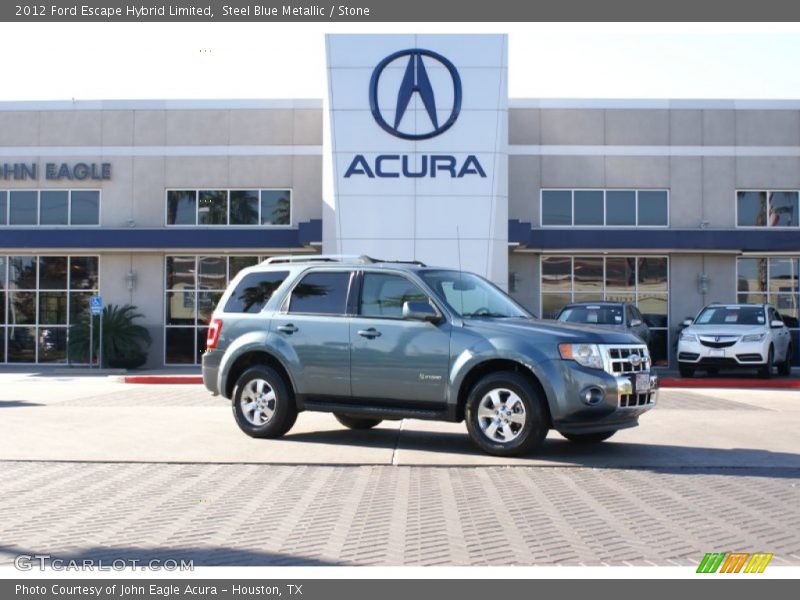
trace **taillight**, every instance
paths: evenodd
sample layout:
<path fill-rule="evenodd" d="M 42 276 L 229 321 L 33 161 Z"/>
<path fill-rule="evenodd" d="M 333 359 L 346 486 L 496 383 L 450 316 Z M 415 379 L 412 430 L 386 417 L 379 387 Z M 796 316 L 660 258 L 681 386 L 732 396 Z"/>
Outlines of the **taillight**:
<path fill-rule="evenodd" d="M 209 325 L 207 336 L 207 340 L 206 349 L 209 350 L 216 348 L 221 332 L 223 324 L 222 320 L 218 319 L 213 319 Z"/>

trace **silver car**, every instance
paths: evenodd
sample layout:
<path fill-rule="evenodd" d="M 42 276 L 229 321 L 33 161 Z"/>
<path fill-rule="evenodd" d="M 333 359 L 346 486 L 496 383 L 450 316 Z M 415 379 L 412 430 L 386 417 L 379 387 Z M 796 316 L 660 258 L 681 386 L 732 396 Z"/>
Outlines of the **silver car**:
<path fill-rule="evenodd" d="M 562 308 L 556 319 L 561 322 L 577 324 L 588 324 L 613 329 L 623 330 L 634 334 L 647 344 L 650 340 L 650 331 L 643 317 L 636 306 L 623 302 L 601 301 L 603 302 L 587 302 L 571 303 Z"/>
<path fill-rule="evenodd" d="M 697 369 L 701 369 L 715 375 L 720 369 L 739 368 L 756 368 L 761 377 L 769 379 L 776 365 L 780 375 L 789 376 L 793 351 L 791 335 L 782 318 L 773 306 L 766 304 L 711 304 L 703 309 L 695 319 L 684 321 L 685 328 L 681 331 L 678 346 L 678 359 L 680 374 L 684 377 L 691 377 Z"/>

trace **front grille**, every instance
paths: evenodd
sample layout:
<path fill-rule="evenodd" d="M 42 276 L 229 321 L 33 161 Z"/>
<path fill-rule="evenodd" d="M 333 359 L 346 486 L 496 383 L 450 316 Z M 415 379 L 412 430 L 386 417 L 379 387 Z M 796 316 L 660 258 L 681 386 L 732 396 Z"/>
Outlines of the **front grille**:
<path fill-rule="evenodd" d="M 651 392 L 635 394 L 624 394 L 619 397 L 619 406 L 622 408 L 645 406 L 651 405 L 655 394 L 652 390 Z"/>
<path fill-rule="evenodd" d="M 650 371 L 650 357 L 646 345 L 628 345 L 626 346 L 604 346 L 606 362 L 606 371 L 615 376 Z M 635 354 L 641 359 L 632 363 L 630 359 Z"/>
<path fill-rule="evenodd" d="M 738 342 L 739 338 L 738 337 L 724 336 L 699 336 L 700 343 L 704 346 L 712 348 L 726 348 L 734 346 Z"/>
<path fill-rule="evenodd" d="M 733 358 L 718 357 L 704 357 L 696 364 L 701 367 L 715 367 L 719 368 L 734 367 L 738 366 L 739 363 Z"/>

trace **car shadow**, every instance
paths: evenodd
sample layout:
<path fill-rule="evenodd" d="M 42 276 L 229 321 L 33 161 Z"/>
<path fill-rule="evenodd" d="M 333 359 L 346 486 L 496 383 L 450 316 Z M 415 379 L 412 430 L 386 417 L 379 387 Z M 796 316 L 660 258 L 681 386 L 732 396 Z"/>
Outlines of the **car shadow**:
<path fill-rule="evenodd" d="M 426 461 L 425 455 L 452 454 L 455 460 L 449 465 L 488 466 L 568 466 L 610 469 L 641 469 L 690 474 L 716 473 L 730 475 L 800 478 L 800 454 L 749 448 L 734 448 L 726 449 L 670 444 L 655 444 L 608 441 L 598 444 L 580 444 L 548 436 L 541 448 L 530 455 L 505 459 L 486 455 L 473 445 L 466 432 L 433 432 L 411 429 L 376 429 L 367 431 L 331 430 L 288 434 L 281 439 L 292 442 L 344 445 L 368 448 L 397 449 L 399 465 L 448 465 L 447 461 L 435 456 Z M 465 464 L 463 457 L 475 457 Z M 413 452 L 415 456 L 402 456 Z"/>
<path fill-rule="evenodd" d="M 44 404 L 25 401 L 26 400 L 0 400 L 0 408 L 12 408 L 25 407 L 44 406 Z"/>

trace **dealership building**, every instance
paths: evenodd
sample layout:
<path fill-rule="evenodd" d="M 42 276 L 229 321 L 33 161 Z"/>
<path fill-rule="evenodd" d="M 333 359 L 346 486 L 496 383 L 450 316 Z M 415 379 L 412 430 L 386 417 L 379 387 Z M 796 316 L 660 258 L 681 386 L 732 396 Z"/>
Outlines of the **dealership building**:
<path fill-rule="evenodd" d="M 464 268 L 492 279 L 536 315 L 551 319 L 568 301 L 613 299 L 634 302 L 651 326 L 651 350 L 658 364 L 673 362 L 677 325 L 709 302 L 771 302 L 798 336 L 798 259 L 800 255 L 800 101 L 508 99 L 508 72 L 506 35 L 329 35 L 326 40 L 328 95 L 320 100 L 100 101 L 0 103 L 0 363 L 69 363 L 68 327 L 88 311 L 89 297 L 100 294 L 106 304 L 134 304 L 152 336 L 148 366 L 199 364 L 210 315 L 230 279 L 242 268 L 277 254 L 354 254 Z"/>

